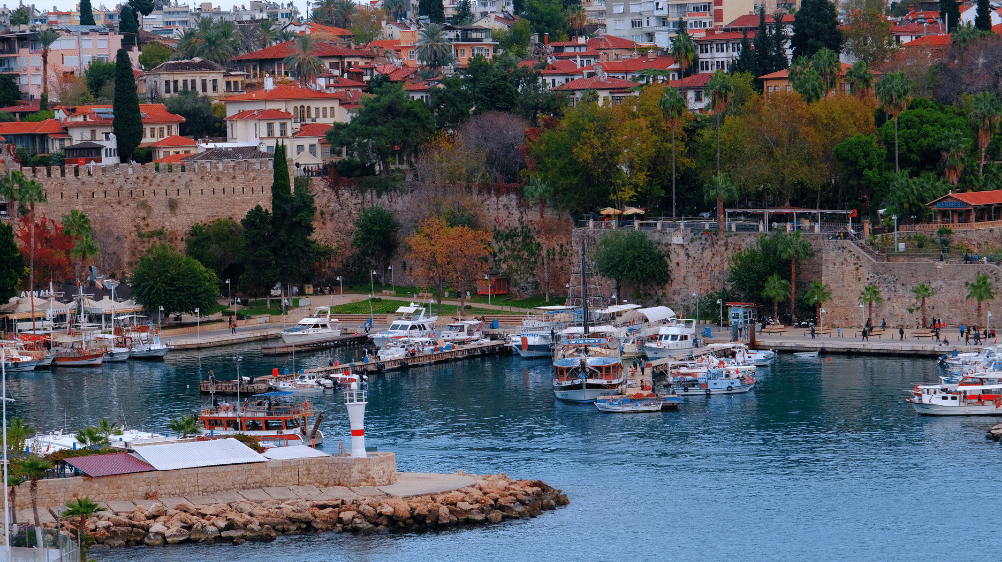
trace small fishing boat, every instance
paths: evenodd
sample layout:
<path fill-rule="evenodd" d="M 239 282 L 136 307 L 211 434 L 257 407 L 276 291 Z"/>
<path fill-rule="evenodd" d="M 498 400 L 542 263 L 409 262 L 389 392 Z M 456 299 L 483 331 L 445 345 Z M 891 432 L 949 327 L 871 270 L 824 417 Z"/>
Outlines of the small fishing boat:
<path fill-rule="evenodd" d="M 794 352 L 794 356 L 798 358 L 805 359 L 809 359 L 818 358 L 820 350 L 805 352 Z"/>
<path fill-rule="evenodd" d="M 735 365 L 730 365 L 725 367 L 713 367 L 708 369 L 704 375 L 695 379 L 689 378 L 674 378 L 670 384 L 670 389 L 681 396 L 724 394 L 736 394 L 747 393 L 755 387 L 755 378 L 747 371 L 743 371 Z"/>
<path fill-rule="evenodd" d="M 339 321 L 331 318 L 330 306 L 318 306 L 313 314 L 300 320 L 296 325 L 284 330 L 281 335 L 283 341 L 288 344 L 302 344 L 327 340 L 340 336 L 342 332 L 341 328 L 337 325 Z"/>
<path fill-rule="evenodd" d="M 333 388 L 334 384 L 330 379 L 322 377 L 318 377 L 316 373 L 307 373 L 304 371 L 294 378 L 290 380 L 278 380 L 272 383 L 272 388 L 281 391 L 320 391 Z"/>
<path fill-rule="evenodd" d="M 912 396 L 906 400 L 912 404 L 917 413 L 924 415 L 1002 415 L 1002 384 L 968 385 L 951 388 L 947 385 L 933 384 L 931 385 L 917 385 L 912 392 Z"/>
<path fill-rule="evenodd" d="M 119 337 L 112 334 L 100 334 L 96 336 L 98 343 L 96 347 L 98 347 L 104 350 L 104 362 L 124 362 L 128 360 L 132 354 L 132 350 L 128 346 L 117 345 L 120 339 Z"/>
<path fill-rule="evenodd" d="M 317 413 L 307 400 L 283 400 L 294 393 L 286 391 L 276 391 L 256 395 L 237 404 L 219 404 L 202 410 L 199 416 L 203 433 L 215 436 L 230 436 L 240 433 L 251 435 L 259 438 L 263 446 L 313 445 L 322 444 L 324 436 L 318 427 L 323 417 L 322 413 L 312 420 Z"/>
<path fill-rule="evenodd" d="M 622 395 L 607 396 L 596 399 L 595 404 L 599 411 L 614 413 L 632 413 L 655 412 L 667 410 L 677 411 L 682 401 L 681 397 L 674 395 L 661 395 L 651 392 Z"/>

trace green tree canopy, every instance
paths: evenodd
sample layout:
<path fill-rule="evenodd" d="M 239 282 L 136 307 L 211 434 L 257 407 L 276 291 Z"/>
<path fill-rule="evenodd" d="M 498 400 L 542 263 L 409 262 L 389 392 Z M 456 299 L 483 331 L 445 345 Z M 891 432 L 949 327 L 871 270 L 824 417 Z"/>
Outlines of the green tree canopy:
<path fill-rule="evenodd" d="M 179 134 L 197 139 L 213 136 L 218 136 L 218 132 L 225 131 L 225 121 L 216 114 L 213 108 L 213 99 L 206 94 L 199 94 L 196 90 L 183 90 L 177 94 L 161 100 L 169 112 L 185 117 L 185 122 L 179 124 Z"/>
<path fill-rule="evenodd" d="M 271 212 L 258 205 L 247 212 L 246 216 L 240 221 L 244 229 L 245 246 L 241 262 L 244 267 L 244 272 L 240 277 L 240 287 L 249 293 L 259 295 L 263 294 L 267 295 L 269 290 L 278 280 L 278 273 L 272 251 L 274 241 L 272 217 Z"/>
<path fill-rule="evenodd" d="M 119 156 L 122 162 L 129 162 L 143 138 L 143 127 L 136 84 L 132 66 L 128 53 L 125 49 L 118 49 L 116 61 L 115 90 L 113 105 L 114 118 L 113 123 L 113 130 L 117 140 Z"/>
<path fill-rule="evenodd" d="M 836 53 L 840 53 L 842 45 L 842 34 L 839 28 L 838 14 L 835 5 L 829 0 L 804 0 L 795 15 L 791 44 L 794 58 L 803 56 L 809 58 L 823 48 L 827 48 Z"/>
<path fill-rule="evenodd" d="M 159 41 L 151 41 L 143 44 L 141 52 L 139 56 L 139 62 L 146 71 L 152 70 L 164 62 L 169 61 L 174 54 L 175 50 Z"/>
<path fill-rule="evenodd" d="M 92 9 L 91 0 L 81 0 L 79 5 L 80 17 L 80 25 L 87 25 L 91 26 L 96 25 Z"/>
<path fill-rule="evenodd" d="M 245 253 L 246 246 L 243 226 L 230 217 L 215 220 L 208 224 L 196 224 L 192 226 L 185 240 L 185 251 L 188 256 L 195 259 L 215 273 L 220 280 L 230 279 L 235 281 L 240 278 L 244 270 L 244 263 L 242 259 Z"/>
<path fill-rule="evenodd" d="M 418 0 L 418 12 L 419 16 L 428 16 L 433 23 L 443 23 L 445 20 L 443 0 Z"/>
<path fill-rule="evenodd" d="M 85 70 L 84 75 L 87 86 L 90 91 L 97 100 L 103 96 L 106 85 L 114 84 L 116 73 L 116 63 L 103 61 L 96 59 L 89 63 Z"/>
<path fill-rule="evenodd" d="M 602 275 L 616 280 L 617 294 L 622 295 L 621 285 L 624 281 L 634 284 L 638 291 L 646 287 L 666 284 L 670 279 L 670 272 L 666 255 L 648 236 L 638 231 L 633 230 L 625 232 L 614 232 L 604 235 L 592 251 L 598 272 Z"/>
<path fill-rule="evenodd" d="M 773 302 L 774 308 L 773 318 L 778 322 L 779 321 L 778 308 L 780 302 L 786 300 L 792 289 L 789 281 L 781 277 L 779 273 L 774 273 L 767 278 L 761 292 L 763 298 Z"/>
<path fill-rule="evenodd" d="M 981 323 L 983 319 L 982 316 L 982 303 L 987 300 L 994 300 L 995 294 L 994 284 L 988 274 L 979 274 L 973 282 L 965 282 L 965 285 L 969 292 L 966 297 L 967 301 L 973 298 L 977 301 L 977 322 Z"/>
<path fill-rule="evenodd" d="M 355 231 L 351 245 L 368 263 L 379 271 L 384 271 L 398 246 L 398 239 L 399 223 L 391 212 L 380 206 L 372 206 L 363 210 L 355 222 Z"/>
<path fill-rule="evenodd" d="M 960 109 L 944 107 L 934 101 L 923 99 L 916 99 L 910 104 L 908 109 L 901 112 L 897 119 L 897 136 L 893 122 L 887 122 L 880 129 L 881 140 L 885 146 L 894 146 L 896 135 L 901 169 L 913 175 L 923 172 L 936 172 L 942 157 L 942 145 L 945 137 L 952 131 L 961 131 L 967 135 L 964 139 L 966 144 L 963 151 L 966 154 L 975 154 L 975 140 L 969 133 L 971 129 L 967 115 Z"/>
<path fill-rule="evenodd" d="M 28 273 L 27 264 L 22 254 L 17 247 L 12 227 L 4 222 L 0 227 L 0 301 L 6 302 L 17 294 L 17 287 Z"/>
<path fill-rule="evenodd" d="M 140 27 L 137 13 L 131 5 L 127 3 L 121 10 L 120 15 L 119 32 L 124 35 L 127 34 L 138 35 Z"/>
<path fill-rule="evenodd" d="M 194 309 L 210 310 L 214 307 L 219 294 L 220 279 L 211 271 L 194 259 L 183 255 L 167 245 L 157 245 L 141 258 L 132 273 L 132 294 L 151 314 L 159 312 L 159 308 L 163 306 L 163 313 L 167 315 L 175 313 L 194 313 Z"/>
<path fill-rule="evenodd" d="M 958 0 L 940 0 L 940 14 L 941 20 L 947 24 L 947 33 L 952 32 L 960 23 L 960 6 Z"/>

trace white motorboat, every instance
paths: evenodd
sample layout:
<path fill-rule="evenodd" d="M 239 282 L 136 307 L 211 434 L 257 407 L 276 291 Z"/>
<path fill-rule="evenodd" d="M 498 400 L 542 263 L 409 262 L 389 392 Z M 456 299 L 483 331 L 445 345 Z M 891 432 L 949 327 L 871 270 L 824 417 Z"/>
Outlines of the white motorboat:
<path fill-rule="evenodd" d="M 566 401 L 577 402 L 591 402 L 603 396 L 615 395 L 621 392 L 626 381 L 616 328 L 610 325 L 589 328 L 571 327 L 561 332 L 554 355 L 553 363 L 555 372 L 553 387 L 556 398 Z"/>
<path fill-rule="evenodd" d="M 158 334 L 142 331 L 144 332 L 134 332 L 134 337 L 132 338 L 131 357 L 135 359 L 155 360 L 164 358 L 170 350 L 170 346 L 162 342 Z"/>
<path fill-rule="evenodd" d="M 100 348 L 104 350 L 103 361 L 108 363 L 115 362 L 126 362 L 130 357 L 133 351 L 129 347 L 122 345 L 116 345 L 121 342 L 119 337 L 112 334 L 100 334 L 96 336 L 97 342 L 96 347 Z"/>
<path fill-rule="evenodd" d="M 29 355 L 21 354 L 17 349 L 19 342 L 9 341 L 0 342 L 1 347 L 0 351 L 6 372 L 26 372 L 34 370 L 38 364 L 38 360 Z"/>
<path fill-rule="evenodd" d="M 370 338 L 377 347 L 381 348 L 385 346 L 388 341 L 410 338 L 435 338 L 436 333 L 434 324 L 438 320 L 438 316 L 426 316 L 426 308 L 413 303 L 409 305 L 398 308 L 397 312 L 403 315 L 392 323 L 387 331 L 370 334 Z"/>
<path fill-rule="evenodd" d="M 606 396 L 596 399 L 595 404 L 599 411 L 613 413 L 633 413 L 656 412 L 667 410 L 678 410 L 682 400 L 678 395 L 659 395 L 651 392 L 649 393 L 639 393 L 624 395 Z"/>
<path fill-rule="evenodd" d="M 712 367 L 707 370 L 704 376 L 695 379 L 685 378 L 677 378 L 672 380 L 670 388 L 676 393 L 683 396 L 699 395 L 734 394 L 746 393 L 753 389 L 756 381 L 750 372 L 740 370 L 735 364 L 724 367 Z"/>
<path fill-rule="evenodd" d="M 342 335 L 342 331 L 338 324 L 339 320 L 331 318 L 330 306 L 318 306 L 313 314 L 300 320 L 296 325 L 284 330 L 281 335 L 283 341 L 288 344 L 302 344 L 320 341 L 328 340 Z"/>
<path fill-rule="evenodd" d="M 449 324 L 438 334 L 437 338 L 445 342 L 460 343 L 468 343 L 482 338 L 484 322 L 479 320 L 461 320 Z"/>
<path fill-rule="evenodd" d="M 513 353 L 515 353 L 524 358 L 548 357 L 553 354 L 554 338 L 549 330 L 542 330 L 540 331 L 521 331 L 511 335 L 508 344 Z"/>
<path fill-rule="evenodd" d="M 304 371 L 294 378 L 289 380 L 282 380 L 274 382 L 270 385 L 276 390 L 285 391 L 320 391 L 333 388 L 334 384 L 332 380 L 324 377 L 320 377 L 315 373 L 307 373 Z"/>
<path fill-rule="evenodd" d="M 26 442 L 27 447 L 30 453 L 43 456 L 61 450 L 84 448 L 82 444 L 76 439 L 76 433 L 68 433 L 61 429 L 45 434 L 38 434 L 29 438 Z M 109 436 L 107 446 L 113 448 L 130 449 L 138 445 L 169 442 L 177 439 L 162 434 L 132 429 L 121 429 Z"/>
<path fill-rule="evenodd" d="M 389 340 L 386 344 L 377 351 L 376 356 L 378 360 L 383 361 L 408 357 L 412 357 L 432 352 L 435 348 L 435 342 L 428 338 L 406 338 Z"/>
<path fill-rule="evenodd" d="M 648 357 L 654 359 L 667 357 L 674 352 L 681 350 L 694 348 L 697 336 L 695 323 L 695 319 L 682 319 L 672 318 L 667 325 L 660 328 L 654 341 L 649 342 L 644 346 L 644 350 Z"/>
<path fill-rule="evenodd" d="M 811 359 L 818 358 L 820 350 L 808 352 L 796 352 L 795 351 L 793 355 L 797 358 L 806 359 Z"/>
<path fill-rule="evenodd" d="M 917 413 L 924 415 L 1002 415 L 1002 384 L 966 385 L 951 388 L 947 385 L 937 384 L 930 385 L 917 385 L 912 392 L 912 396 L 906 400 L 913 405 Z"/>

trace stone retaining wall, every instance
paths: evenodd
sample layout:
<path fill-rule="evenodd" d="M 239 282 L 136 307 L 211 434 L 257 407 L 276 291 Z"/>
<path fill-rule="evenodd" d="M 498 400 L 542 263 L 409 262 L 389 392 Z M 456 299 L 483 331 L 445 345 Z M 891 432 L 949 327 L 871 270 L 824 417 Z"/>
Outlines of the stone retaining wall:
<path fill-rule="evenodd" d="M 332 456 L 289 460 L 276 460 L 258 463 L 147 472 L 93 478 L 81 477 L 42 480 L 38 482 L 38 503 L 40 508 L 49 508 L 63 505 L 75 498 L 88 497 L 97 502 L 137 500 L 161 497 L 197 497 L 226 491 L 268 487 L 297 486 L 313 485 L 318 487 L 341 486 L 353 487 L 390 485 L 396 481 L 396 467 L 395 454 L 390 452 L 375 452 L 364 458 L 336 457 Z M 30 482 L 19 485 L 16 494 L 17 510 L 30 509 Z"/>

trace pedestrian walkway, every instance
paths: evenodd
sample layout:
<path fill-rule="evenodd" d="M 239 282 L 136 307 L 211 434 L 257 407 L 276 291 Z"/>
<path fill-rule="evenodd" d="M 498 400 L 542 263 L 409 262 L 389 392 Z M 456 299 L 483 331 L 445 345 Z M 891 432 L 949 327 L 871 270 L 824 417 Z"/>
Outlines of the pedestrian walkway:
<path fill-rule="evenodd" d="M 995 345 L 996 339 L 976 346 L 973 337 L 968 345 L 962 340 L 953 339 L 959 334 L 957 329 L 944 329 L 940 330 L 941 338 L 949 340 L 949 345 L 936 341 L 928 329 L 905 329 L 903 339 L 897 328 L 877 329 L 866 340 L 862 339 L 861 328 L 839 328 L 816 330 L 816 337 L 812 339 L 809 328 L 790 328 L 781 333 L 763 333 L 757 331 L 755 348 L 766 348 L 789 352 L 821 350 L 828 353 L 851 353 L 885 355 L 913 355 L 938 356 L 951 353 L 955 350 L 960 352 L 975 351 L 986 345 Z M 721 341 L 729 341 L 729 332 L 719 332 L 715 328 L 714 337 Z"/>

